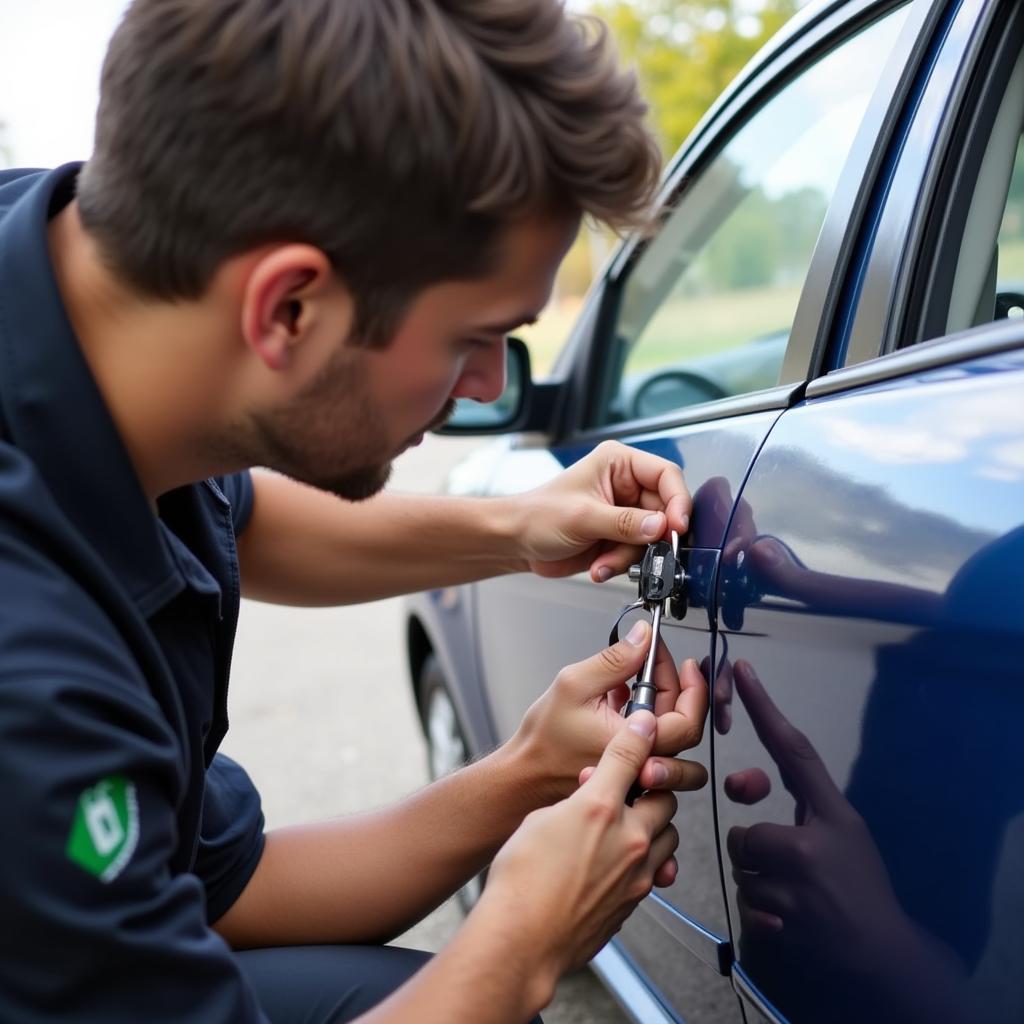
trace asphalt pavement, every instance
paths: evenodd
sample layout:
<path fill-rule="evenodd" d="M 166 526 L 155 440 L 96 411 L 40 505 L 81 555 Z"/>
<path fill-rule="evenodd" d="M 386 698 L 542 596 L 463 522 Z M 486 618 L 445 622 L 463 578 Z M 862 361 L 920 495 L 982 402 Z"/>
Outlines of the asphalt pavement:
<path fill-rule="evenodd" d="M 425 747 L 413 704 L 404 657 L 400 598 L 333 609 L 292 609 L 250 602 L 243 603 L 232 669 L 229 705 L 231 725 L 222 749 L 245 766 L 262 794 L 268 828 L 339 816 L 390 803 L 428 783 Z M 403 492 L 437 493 L 450 467 L 481 442 L 429 436 L 421 446 L 406 453 L 396 463 L 390 487 Z M 626 1017 L 591 973 L 586 970 L 566 979 L 544 1014 L 545 1024 L 625 1024 Z M 450 900 L 398 940 L 397 944 L 433 951 L 440 949 L 461 925 L 462 914 Z"/>

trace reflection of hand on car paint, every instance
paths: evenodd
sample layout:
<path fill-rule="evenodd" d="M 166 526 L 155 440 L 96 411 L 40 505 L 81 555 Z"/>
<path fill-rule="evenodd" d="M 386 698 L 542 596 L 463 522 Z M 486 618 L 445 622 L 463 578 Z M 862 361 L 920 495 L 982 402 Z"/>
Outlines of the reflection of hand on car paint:
<path fill-rule="evenodd" d="M 730 676 L 759 738 L 778 768 L 783 784 L 795 801 L 794 825 L 766 822 L 730 828 L 727 843 L 745 943 L 780 943 L 816 961 L 833 976 L 837 972 L 847 980 L 859 979 L 866 1006 L 885 1007 L 886 1019 L 935 1023 L 964 1021 L 958 1005 L 962 996 L 963 966 L 953 953 L 908 918 L 899 903 L 881 857 L 865 823 L 834 782 L 808 737 L 792 725 L 771 700 L 749 662 L 737 661 Z M 736 803 L 754 806 L 769 794 L 772 785 L 765 771 L 755 767 L 732 773 L 724 781 L 725 794 Z"/>
<path fill-rule="evenodd" d="M 690 537 L 692 546 L 714 548 L 719 547 L 729 525 L 734 503 L 728 478 L 722 477 L 712 477 L 700 486 L 693 497 L 692 527 Z M 736 509 L 737 524 L 743 523 L 749 514 L 749 507 L 746 502 L 741 501 Z M 755 530 L 750 536 L 757 535 Z M 740 532 L 745 536 L 746 530 Z"/>
<path fill-rule="evenodd" d="M 719 660 L 719 665 L 713 681 L 709 683 L 711 693 L 712 719 L 715 729 L 721 736 L 729 733 L 732 723 L 731 707 L 734 687 L 732 662 L 725 656 Z M 706 679 L 711 680 L 711 658 L 704 658 L 701 664 L 701 671 Z"/>
<path fill-rule="evenodd" d="M 691 538 L 695 546 L 717 547 L 728 530 L 721 558 L 722 611 L 727 628 L 741 628 L 743 608 L 759 602 L 767 593 L 800 602 L 821 613 L 909 622 L 927 622 L 936 614 L 941 596 L 920 588 L 871 580 L 862 580 L 809 569 L 792 549 L 777 537 L 760 533 L 750 504 L 742 497 L 734 503 L 728 480 L 717 476 L 703 484 L 694 495 Z"/>
<path fill-rule="evenodd" d="M 735 685 L 761 742 L 777 765 L 784 785 L 796 802 L 793 826 L 765 823 L 730 829 L 727 844 L 742 902 L 745 927 L 776 932 L 786 927 L 795 939 L 819 943 L 825 935 L 842 950 L 863 950 L 863 937 L 878 928 L 898 906 L 884 866 L 865 825 L 832 780 L 810 741 L 777 710 L 748 662 L 740 661 L 734 667 Z M 725 793 L 735 802 L 752 805 L 766 798 L 770 789 L 769 777 L 758 767 L 730 774 L 725 781 Z"/>
<path fill-rule="evenodd" d="M 903 622 L 927 622 L 934 618 L 943 596 L 917 587 L 872 580 L 866 580 L 815 571 L 807 568 L 787 545 L 773 536 L 758 536 L 744 549 L 747 570 L 758 592 L 775 594 L 800 602 L 820 613 Z"/>

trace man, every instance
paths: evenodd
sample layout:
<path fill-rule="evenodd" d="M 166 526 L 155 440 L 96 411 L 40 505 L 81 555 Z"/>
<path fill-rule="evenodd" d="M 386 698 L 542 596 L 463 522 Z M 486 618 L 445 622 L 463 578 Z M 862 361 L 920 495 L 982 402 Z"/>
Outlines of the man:
<path fill-rule="evenodd" d="M 560 974 L 593 956 L 652 885 L 675 879 L 674 791 L 703 785 L 704 769 L 673 757 L 701 737 L 706 685 L 691 662 L 678 674 L 663 651 L 658 659 L 659 716 L 618 717 L 622 687 L 643 661 L 649 629 L 563 672 L 499 751 L 386 811 L 263 835 L 258 796 L 241 768 L 215 753 L 226 729 L 226 690 L 239 594 L 294 604 L 338 604 L 524 570 L 557 576 L 588 569 L 596 581 L 623 570 L 642 543 L 686 526 L 690 501 L 677 466 L 618 445 L 603 446 L 544 489 L 507 501 L 409 499 L 381 493 L 391 460 L 446 415 L 456 397 L 492 400 L 502 392 L 505 333 L 540 310 L 582 214 L 625 226 L 644 217 L 657 179 L 657 159 L 632 78 L 619 72 L 602 33 L 569 19 L 555 0 L 136 0 L 113 38 L 104 68 L 94 156 L 84 165 L 0 178 L 0 803 L 4 840 L 0 853 L 0 1020 L 181 1021 L 526 1021 L 546 1003 Z M 493 860 L 486 893 L 450 946 L 434 958 L 381 947 Z M 622 800 L 635 777 L 652 792 L 628 808 Z"/>

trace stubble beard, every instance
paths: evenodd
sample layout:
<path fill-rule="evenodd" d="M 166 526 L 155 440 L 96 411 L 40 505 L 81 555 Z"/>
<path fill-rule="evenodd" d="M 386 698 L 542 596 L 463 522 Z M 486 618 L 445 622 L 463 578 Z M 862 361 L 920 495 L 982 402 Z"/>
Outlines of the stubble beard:
<path fill-rule="evenodd" d="M 351 502 L 364 501 L 381 492 L 390 480 L 394 455 L 379 456 L 372 443 L 374 435 L 373 426 L 381 418 L 361 385 L 359 370 L 342 360 L 328 367 L 296 400 L 294 405 L 270 415 L 251 418 L 249 434 L 256 457 L 248 460 L 250 464 L 266 466 L 298 481 Z M 450 398 L 439 414 L 422 429 L 424 433 L 443 425 L 453 414 L 456 402 Z M 349 464 L 325 469 L 335 458 L 340 443 L 346 446 Z M 351 466 L 358 453 L 363 461 Z"/>

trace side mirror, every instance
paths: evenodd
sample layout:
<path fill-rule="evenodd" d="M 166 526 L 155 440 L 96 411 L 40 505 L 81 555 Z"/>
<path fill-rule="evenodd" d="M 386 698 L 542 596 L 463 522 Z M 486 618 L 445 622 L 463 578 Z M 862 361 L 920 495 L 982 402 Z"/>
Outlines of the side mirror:
<path fill-rule="evenodd" d="M 486 404 L 464 398 L 457 401 L 455 411 L 447 423 L 435 432 L 444 435 L 478 435 L 502 433 L 525 428 L 534 388 L 531 377 L 529 352 L 525 344 L 518 338 L 511 337 L 507 339 L 506 360 L 506 388 L 496 401 Z"/>

